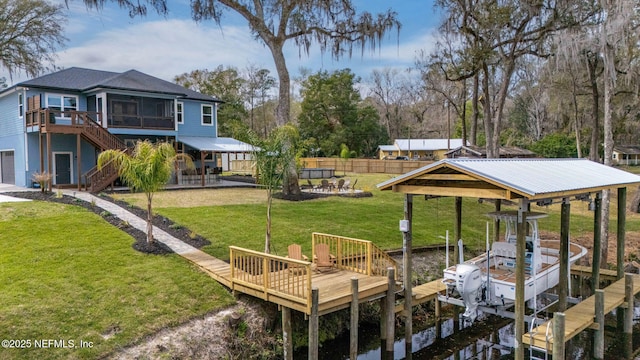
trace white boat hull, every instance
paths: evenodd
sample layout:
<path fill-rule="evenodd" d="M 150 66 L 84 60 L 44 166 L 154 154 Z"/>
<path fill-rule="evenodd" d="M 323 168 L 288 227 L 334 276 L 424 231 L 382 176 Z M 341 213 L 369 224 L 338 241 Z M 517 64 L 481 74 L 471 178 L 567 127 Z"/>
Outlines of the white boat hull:
<path fill-rule="evenodd" d="M 515 261 L 512 268 L 508 266 L 499 267 L 493 264 L 495 255 L 490 251 L 489 258 L 489 276 L 487 276 L 487 254 L 465 261 L 465 264 L 470 264 L 478 266 L 482 272 L 485 290 L 484 298 L 482 302 L 486 305 L 507 305 L 516 299 Z M 535 275 L 526 274 L 524 288 L 525 292 L 524 299 L 526 301 L 533 299 L 538 295 L 557 286 L 559 282 L 560 266 L 557 247 L 549 247 L 541 246 L 542 262 L 540 269 Z M 569 266 L 577 261 L 587 253 L 587 249 L 572 242 L 569 260 Z M 444 270 L 444 282 L 450 284 L 456 280 L 456 264 Z M 547 240 L 542 240 L 543 245 L 554 243 L 559 244 L 559 241 Z"/>

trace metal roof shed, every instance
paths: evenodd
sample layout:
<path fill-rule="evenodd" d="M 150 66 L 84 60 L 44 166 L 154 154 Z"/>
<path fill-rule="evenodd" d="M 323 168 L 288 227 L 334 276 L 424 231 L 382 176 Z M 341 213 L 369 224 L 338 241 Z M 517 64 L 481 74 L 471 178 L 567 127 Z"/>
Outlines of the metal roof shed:
<path fill-rule="evenodd" d="M 598 254 L 600 247 L 599 225 L 601 221 L 600 195 L 602 190 L 618 189 L 618 254 L 617 258 L 618 278 L 623 278 L 624 252 L 624 238 L 626 203 L 626 187 L 640 185 L 640 176 L 584 159 L 445 159 L 402 175 L 377 185 L 380 190 L 389 190 L 405 194 L 404 218 L 409 221 L 403 232 L 405 255 L 405 311 L 411 311 L 411 278 L 411 224 L 413 195 L 444 196 L 456 197 L 457 231 L 458 236 L 461 219 L 461 197 L 468 197 L 513 200 L 519 201 L 519 213 L 516 270 L 517 285 L 516 292 L 518 299 L 524 299 L 524 261 L 526 213 L 529 203 L 545 200 L 562 199 L 561 250 L 560 256 L 562 260 L 559 289 L 560 299 L 566 304 L 568 269 L 568 255 L 569 203 L 572 197 L 595 193 L 594 228 L 594 254 Z M 516 359 L 524 359 L 522 342 L 524 331 L 524 300 L 515 303 L 515 339 Z M 593 267 L 594 284 L 598 284 L 600 263 L 599 256 L 594 256 Z M 405 332 L 411 335 L 410 322 Z"/>

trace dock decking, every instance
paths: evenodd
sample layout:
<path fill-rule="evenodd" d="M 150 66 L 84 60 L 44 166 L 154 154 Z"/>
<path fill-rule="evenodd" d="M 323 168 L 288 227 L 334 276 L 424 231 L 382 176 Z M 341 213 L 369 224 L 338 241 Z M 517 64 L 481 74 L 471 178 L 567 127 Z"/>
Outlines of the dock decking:
<path fill-rule="evenodd" d="M 595 310 L 595 296 L 591 296 L 565 311 L 565 341 L 568 341 L 582 331 L 594 324 Z M 547 328 L 552 327 L 552 321 L 550 320 L 536 327 L 533 332 L 524 334 L 522 340 L 523 344 L 537 348 L 551 350 L 553 346 L 552 330 Z M 625 301 L 625 280 L 622 278 L 604 289 L 604 313 L 606 314 L 618 307 Z M 633 279 L 634 295 L 640 292 L 640 275 L 634 275 Z M 547 339 L 547 331 L 549 337 Z"/>

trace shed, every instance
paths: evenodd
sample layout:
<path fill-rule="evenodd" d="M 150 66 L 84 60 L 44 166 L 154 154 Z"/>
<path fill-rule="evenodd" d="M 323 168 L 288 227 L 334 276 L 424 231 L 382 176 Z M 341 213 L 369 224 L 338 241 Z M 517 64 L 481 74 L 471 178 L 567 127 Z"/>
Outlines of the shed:
<path fill-rule="evenodd" d="M 584 159 L 445 159 L 378 184 L 380 190 L 389 190 L 404 194 L 404 218 L 408 223 L 403 234 L 405 258 L 411 259 L 412 204 L 414 195 L 437 196 L 450 196 L 456 198 L 456 232 L 460 235 L 462 197 L 495 199 L 497 209 L 501 200 L 517 201 L 519 205 L 518 238 L 517 242 L 516 295 L 519 300 L 524 298 L 524 265 L 526 212 L 531 202 L 547 204 L 557 199 L 562 202 L 561 246 L 560 255 L 562 264 L 560 272 L 559 297 L 566 302 L 568 270 L 568 253 L 570 200 L 595 196 L 594 227 L 594 253 L 600 253 L 600 240 L 599 227 L 601 210 L 600 206 L 602 190 L 618 189 L 617 278 L 623 277 L 626 187 L 640 185 L 640 176 Z M 524 359 L 522 340 L 525 328 L 524 319 L 525 305 L 522 299 L 515 302 L 515 359 Z M 406 280 L 412 271 L 410 261 L 405 267 L 405 300 L 411 297 L 411 282 Z M 599 255 L 592 260 L 594 283 L 599 279 Z"/>

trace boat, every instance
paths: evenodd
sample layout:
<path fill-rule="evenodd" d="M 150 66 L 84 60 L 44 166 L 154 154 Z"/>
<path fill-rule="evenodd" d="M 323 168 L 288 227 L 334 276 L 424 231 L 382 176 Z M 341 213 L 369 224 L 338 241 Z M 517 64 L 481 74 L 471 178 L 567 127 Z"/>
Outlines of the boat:
<path fill-rule="evenodd" d="M 505 224 L 505 235 L 503 240 L 494 242 L 489 248 L 489 226 L 487 222 L 487 251 L 483 254 L 463 262 L 462 255 L 458 264 L 450 266 L 447 264 L 444 270 L 443 282 L 447 285 L 446 296 L 440 297 L 447 302 L 465 306 L 464 319 L 473 323 L 480 312 L 492 311 L 494 313 L 512 307 L 516 298 L 516 230 L 518 211 L 498 211 L 486 215 Z M 526 216 L 527 224 L 525 263 L 525 300 L 530 308 L 535 308 L 537 296 L 553 288 L 559 283 L 560 265 L 560 240 L 541 239 L 538 230 L 538 220 L 548 215 L 540 212 L 527 212 Z M 569 242 L 569 266 L 587 254 L 587 249 L 579 244 Z M 459 243 L 461 255 L 462 247 Z"/>

